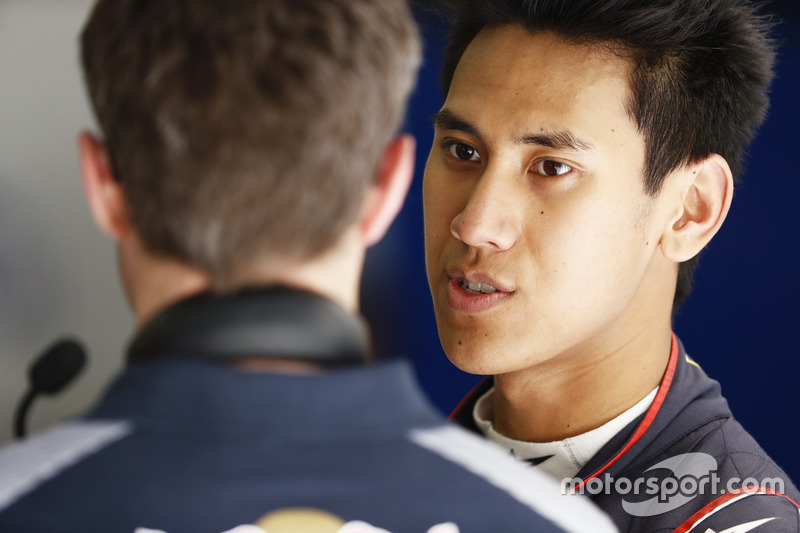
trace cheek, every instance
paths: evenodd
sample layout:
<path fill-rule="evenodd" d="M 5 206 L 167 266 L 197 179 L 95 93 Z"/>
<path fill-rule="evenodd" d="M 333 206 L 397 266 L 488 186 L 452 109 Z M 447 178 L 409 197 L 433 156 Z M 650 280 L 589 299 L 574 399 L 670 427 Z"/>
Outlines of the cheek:
<path fill-rule="evenodd" d="M 436 181 L 426 177 L 423 183 L 423 207 L 424 227 L 426 247 L 433 246 L 449 236 L 449 229 L 451 220 L 455 216 L 452 212 L 454 209 L 452 195 Z"/>
<path fill-rule="evenodd" d="M 426 254 L 430 254 L 436 248 L 440 246 L 439 241 L 441 240 L 442 228 L 440 209 L 436 200 L 426 197 L 423 210 L 424 224 L 424 235 Z"/>
<path fill-rule="evenodd" d="M 444 221 L 442 210 L 445 206 L 442 205 L 441 195 L 431 191 L 427 184 L 424 188 L 424 203 L 423 207 L 424 223 L 424 243 L 426 270 L 430 281 L 438 276 L 438 267 L 440 260 L 446 241 L 446 237 L 449 233 L 448 226 Z"/>
<path fill-rule="evenodd" d="M 596 298 L 596 291 L 616 286 L 635 270 L 643 266 L 646 250 L 644 228 L 634 226 L 636 216 L 630 207 L 594 201 L 589 203 L 580 202 L 566 208 L 551 208 L 551 216 L 536 213 L 540 220 L 528 227 L 529 254 L 549 286 L 561 286 L 561 290 L 580 301 Z"/>
<path fill-rule="evenodd" d="M 423 206 L 423 213 L 426 233 L 434 223 L 434 218 L 440 209 L 440 192 L 437 188 L 437 184 L 435 180 L 430 177 L 428 168 L 432 164 L 428 163 L 423 178 L 422 186 Z"/>

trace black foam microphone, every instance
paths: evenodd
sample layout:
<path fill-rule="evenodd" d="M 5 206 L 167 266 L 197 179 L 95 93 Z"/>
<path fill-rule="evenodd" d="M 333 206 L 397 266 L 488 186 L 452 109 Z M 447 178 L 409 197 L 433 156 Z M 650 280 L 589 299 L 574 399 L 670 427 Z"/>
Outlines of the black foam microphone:
<path fill-rule="evenodd" d="M 36 396 L 40 394 L 51 395 L 58 393 L 77 377 L 84 367 L 87 359 L 86 353 L 83 347 L 78 341 L 71 339 L 63 339 L 49 346 L 33 363 L 29 369 L 29 388 L 18 405 L 15 415 L 14 429 L 17 439 L 25 436 L 25 418 Z"/>

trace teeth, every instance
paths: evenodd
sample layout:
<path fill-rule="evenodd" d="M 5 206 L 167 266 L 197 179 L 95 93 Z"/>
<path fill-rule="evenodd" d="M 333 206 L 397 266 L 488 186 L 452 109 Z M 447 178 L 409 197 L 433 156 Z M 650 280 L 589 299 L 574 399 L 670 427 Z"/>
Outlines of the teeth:
<path fill-rule="evenodd" d="M 488 284 L 482 283 L 478 283 L 467 281 L 462 279 L 460 282 L 461 287 L 469 294 L 488 294 L 493 293 L 498 291 L 494 287 Z"/>

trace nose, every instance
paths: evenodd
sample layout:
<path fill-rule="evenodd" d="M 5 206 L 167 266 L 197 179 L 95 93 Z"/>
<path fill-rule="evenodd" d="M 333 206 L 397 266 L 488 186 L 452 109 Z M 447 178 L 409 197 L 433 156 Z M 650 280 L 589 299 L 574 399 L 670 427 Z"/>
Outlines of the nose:
<path fill-rule="evenodd" d="M 521 219 L 524 209 L 520 202 L 522 191 L 515 190 L 513 178 L 499 171 L 488 168 L 476 181 L 465 206 L 451 221 L 450 228 L 452 235 L 469 246 L 494 251 L 504 251 L 510 249 L 519 239 L 521 232 Z"/>

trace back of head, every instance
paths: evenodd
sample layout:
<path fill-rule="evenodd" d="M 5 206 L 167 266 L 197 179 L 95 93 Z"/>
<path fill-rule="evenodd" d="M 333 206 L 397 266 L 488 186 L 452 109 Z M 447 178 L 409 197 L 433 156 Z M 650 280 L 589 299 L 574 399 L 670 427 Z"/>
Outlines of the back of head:
<path fill-rule="evenodd" d="M 135 229 L 150 252 L 181 261 L 207 273 L 217 288 L 228 288 L 240 270 L 256 260 L 305 261 L 325 252 L 358 216 L 364 192 L 374 178 L 382 154 L 402 120 L 406 99 L 414 83 L 420 52 L 417 31 L 404 0 L 99 0 L 82 35 L 82 58 L 89 94 L 107 143 L 115 174 L 123 187 Z"/>
<path fill-rule="evenodd" d="M 487 26 L 508 24 L 521 26 L 530 32 L 553 31 L 571 42 L 603 46 L 630 59 L 634 65 L 630 81 L 628 112 L 644 138 L 646 148 L 643 189 L 650 195 L 658 194 L 665 178 L 674 170 L 684 165 L 699 162 L 714 153 L 723 155 L 736 177 L 740 174 L 743 153 L 764 118 L 768 103 L 767 89 L 772 77 L 773 45 L 768 35 L 771 24 L 751 0 L 523 0 L 443 0 L 453 13 L 453 25 L 441 77 L 443 89 L 446 94 L 458 63 L 465 49 L 481 29 Z M 690 291 L 696 257 L 680 266 L 675 302 L 680 303 Z"/>

